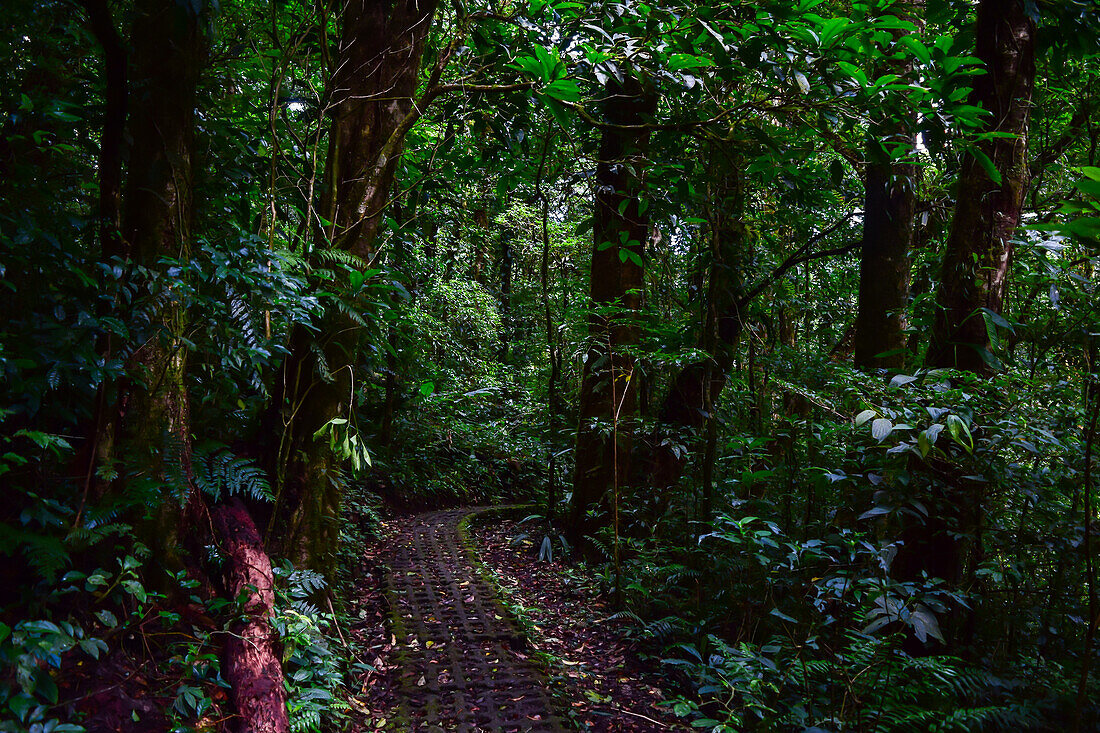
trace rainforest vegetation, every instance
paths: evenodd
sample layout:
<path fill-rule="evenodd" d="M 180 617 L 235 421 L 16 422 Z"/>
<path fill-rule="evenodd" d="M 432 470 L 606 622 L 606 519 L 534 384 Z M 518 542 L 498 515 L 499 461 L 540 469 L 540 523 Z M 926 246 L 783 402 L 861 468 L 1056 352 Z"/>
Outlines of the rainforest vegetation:
<path fill-rule="evenodd" d="M 387 674 L 380 658 L 362 651 L 354 599 L 382 582 L 360 564 L 384 539 L 387 518 L 449 507 L 515 504 L 541 564 L 591 584 L 604 612 L 587 633 L 621 635 L 663 691 L 662 708 L 685 729 L 721 731 L 1100 731 L 1100 5 L 1094 0 L 221 0 L 4 0 L 0 99 L 0 731 L 162 730 L 329 731 L 415 728 L 356 700 Z M 576 711 L 562 725 L 592 726 Z"/>

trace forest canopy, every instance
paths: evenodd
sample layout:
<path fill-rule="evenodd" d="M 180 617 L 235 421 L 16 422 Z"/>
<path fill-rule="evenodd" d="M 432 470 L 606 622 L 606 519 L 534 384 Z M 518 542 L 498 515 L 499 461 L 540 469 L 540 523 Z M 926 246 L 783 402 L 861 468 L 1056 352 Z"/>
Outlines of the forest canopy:
<path fill-rule="evenodd" d="M 195 730 L 415 730 L 414 720 L 364 702 L 391 672 L 371 644 L 400 646 L 396 616 L 369 631 L 360 596 L 395 597 L 371 558 L 389 543 L 385 519 L 455 506 L 518 505 L 532 554 L 569 582 L 591 583 L 611 619 L 591 633 L 621 636 L 664 692 L 660 708 L 685 728 L 719 731 L 1100 731 L 1097 441 L 1100 395 L 1100 5 L 1094 0 L 503 1 L 485 0 L 5 0 L 0 45 L 0 355 L 0 731 Z M 583 730 L 596 695 L 564 717 Z"/>

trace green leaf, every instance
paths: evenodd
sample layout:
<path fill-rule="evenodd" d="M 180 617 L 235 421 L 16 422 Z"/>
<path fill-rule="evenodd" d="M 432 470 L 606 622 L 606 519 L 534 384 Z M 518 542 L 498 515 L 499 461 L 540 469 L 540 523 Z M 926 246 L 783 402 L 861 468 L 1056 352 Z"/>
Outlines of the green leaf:
<path fill-rule="evenodd" d="M 834 186 L 840 186 L 843 182 L 845 175 L 845 169 L 843 162 L 840 158 L 835 158 L 830 164 L 829 170 L 830 174 L 830 179 Z"/>
<path fill-rule="evenodd" d="M 948 416 L 945 422 L 947 430 L 956 443 L 957 443 L 969 452 L 973 452 L 973 439 L 968 425 L 957 415 L 952 414 Z"/>
<path fill-rule="evenodd" d="M 1006 330 L 1012 333 L 1015 333 L 1013 326 L 1002 316 L 987 308 L 982 308 L 983 311 L 990 321 L 997 326 Z"/>
<path fill-rule="evenodd" d="M 1082 192 L 1093 198 L 1100 199 L 1100 181 L 1088 179 L 1082 179 L 1076 183 L 1076 187 Z"/>
<path fill-rule="evenodd" d="M 878 29 L 903 31 L 907 33 L 915 33 L 918 29 L 911 21 L 893 16 L 884 16 L 877 19 L 873 25 Z"/>
<path fill-rule="evenodd" d="M 1100 217 L 1082 217 L 1069 222 L 1065 225 L 1065 229 L 1072 233 L 1085 238 L 1094 239 L 1100 239 Z"/>
<path fill-rule="evenodd" d="M 567 132 L 571 126 L 571 119 L 568 109 L 563 104 L 545 94 L 542 98 L 545 102 L 550 110 L 554 118 L 562 129 Z"/>
<path fill-rule="evenodd" d="M 29 712 L 34 705 L 34 700 L 28 695 L 24 693 L 20 693 L 8 701 L 8 710 L 20 721 L 25 721 Z"/>
<path fill-rule="evenodd" d="M 922 606 L 912 612 L 909 618 L 909 622 L 913 629 L 919 641 L 924 643 L 929 636 L 943 642 L 944 638 L 940 629 L 936 618 L 930 610 Z"/>
<path fill-rule="evenodd" d="M 531 56 L 521 56 L 516 58 L 515 63 L 508 65 L 511 68 L 522 71 L 535 78 L 542 78 L 543 70 L 539 59 Z M 548 79 L 543 79 L 543 81 L 548 81 Z"/>
<path fill-rule="evenodd" d="M 795 71 L 793 75 L 799 89 L 802 94 L 808 94 L 810 90 L 810 84 L 805 74 L 800 71 Z"/>
<path fill-rule="evenodd" d="M 544 94 L 558 100 L 566 102 L 576 102 L 580 100 L 582 96 L 581 91 L 575 80 L 558 80 L 550 83 L 542 90 Z"/>
<path fill-rule="evenodd" d="M 102 623 L 109 628 L 115 628 L 118 624 L 117 617 L 109 610 L 103 609 L 95 613 L 95 615 L 100 621 Z"/>
<path fill-rule="evenodd" d="M 969 152 L 988 175 L 992 182 L 999 185 L 1002 181 L 1002 175 L 993 162 L 985 152 L 975 146 L 971 146 Z"/>
<path fill-rule="evenodd" d="M 898 44 L 910 51 L 914 56 L 924 64 L 929 64 L 931 61 L 931 51 L 916 36 L 910 35 L 905 35 L 898 39 Z"/>
<path fill-rule="evenodd" d="M 926 430 L 919 433 L 917 438 L 918 446 L 922 458 L 926 458 L 932 449 L 933 446 Z"/>
<path fill-rule="evenodd" d="M 871 432 L 873 438 L 880 442 L 890 435 L 894 428 L 893 422 L 885 418 L 878 418 L 872 422 Z"/>
<path fill-rule="evenodd" d="M 868 77 L 864 71 L 850 62 L 840 61 L 836 64 L 841 70 L 851 78 L 858 82 L 860 86 L 867 86 L 868 82 Z"/>
<path fill-rule="evenodd" d="M 679 71 L 679 70 L 714 66 L 716 62 L 707 58 L 681 53 L 671 55 L 668 64 L 669 71 Z"/>
<path fill-rule="evenodd" d="M 877 412 L 869 409 L 861 412 L 855 417 L 854 421 L 855 427 L 860 427 L 868 421 L 877 416 Z"/>
<path fill-rule="evenodd" d="M 541 45 L 536 45 L 534 48 L 537 58 L 539 75 L 544 82 L 549 82 L 558 63 L 558 60 L 550 55 L 549 51 Z"/>
<path fill-rule="evenodd" d="M 877 506 L 863 513 L 859 517 L 860 520 L 873 518 L 879 516 L 889 515 L 892 511 L 889 507 Z"/>
<path fill-rule="evenodd" d="M 839 37 L 846 26 L 850 24 L 850 19 L 843 17 L 837 17 L 829 20 L 821 27 L 819 35 L 822 46 L 830 45 L 832 41 Z"/>

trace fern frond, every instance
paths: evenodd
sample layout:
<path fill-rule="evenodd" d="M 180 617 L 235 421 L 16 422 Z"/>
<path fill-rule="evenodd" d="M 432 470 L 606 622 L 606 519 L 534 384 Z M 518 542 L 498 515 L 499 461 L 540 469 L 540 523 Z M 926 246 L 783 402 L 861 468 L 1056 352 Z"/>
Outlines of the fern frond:
<path fill-rule="evenodd" d="M 317 262 L 322 263 L 341 264 L 361 270 L 367 269 L 369 264 L 365 259 L 345 250 L 335 249 L 330 248 L 328 249 L 317 249 L 313 251 L 313 255 Z"/>
<path fill-rule="evenodd" d="M 235 455 L 225 447 L 219 447 L 213 450 L 196 450 L 193 462 L 194 480 L 199 489 L 216 501 L 220 500 L 223 495 L 247 496 L 256 501 L 273 501 L 273 493 L 265 472 L 257 466 L 249 459 Z"/>

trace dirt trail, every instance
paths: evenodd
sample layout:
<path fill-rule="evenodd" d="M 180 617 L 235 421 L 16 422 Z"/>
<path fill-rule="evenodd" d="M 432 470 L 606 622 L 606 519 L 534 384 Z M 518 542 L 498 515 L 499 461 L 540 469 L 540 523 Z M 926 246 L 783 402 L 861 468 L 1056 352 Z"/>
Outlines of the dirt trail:
<path fill-rule="evenodd" d="M 516 629 L 498 601 L 493 586 L 483 579 L 459 529 L 464 518 L 480 510 L 463 509 L 432 512 L 419 516 L 399 538 L 395 558 L 387 578 L 387 591 L 394 614 L 391 629 L 394 639 L 402 712 L 412 729 L 427 731 L 566 731 L 548 695 L 546 678 L 525 655 L 526 640 Z"/>

